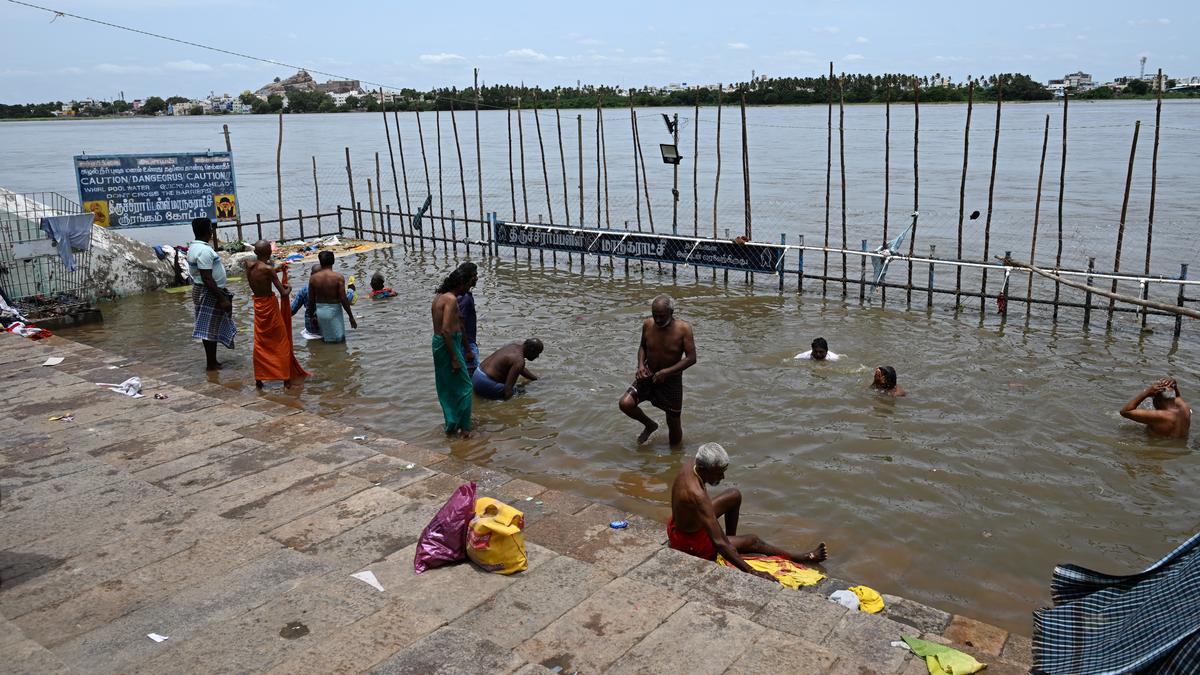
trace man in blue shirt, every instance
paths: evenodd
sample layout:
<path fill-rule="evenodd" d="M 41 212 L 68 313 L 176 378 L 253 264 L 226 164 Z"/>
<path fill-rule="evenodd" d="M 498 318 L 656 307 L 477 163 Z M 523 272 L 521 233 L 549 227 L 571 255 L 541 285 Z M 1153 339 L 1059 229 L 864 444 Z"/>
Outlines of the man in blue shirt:
<path fill-rule="evenodd" d="M 192 337 L 202 339 L 206 356 L 206 369 L 210 371 L 219 370 L 222 365 L 216 358 L 217 341 L 232 350 L 237 330 L 232 318 L 231 304 L 232 294 L 226 289 L 227 275 L 219 255 L 211 244 L 216 230 L 209 218 L 195 218 L 192 223 L 195 240 L 189 244 L 187 256 L 190 275 L 193 281 L 192 296 L 196 315 Z"/>
<path fill-rule="evenodd" d="M 466 279 L 470 280 L 465 284 L 466 291 L 457 297 L 457 300 L 464 338 L 467 344 L 467 358 L 468 374 L 473 375 L 479 364 L 479 349 L 477 341 L 477 321 L 475 301 L 471 290 L 479 280 L 476 263 L 464 262 L 458 268 Z"/>

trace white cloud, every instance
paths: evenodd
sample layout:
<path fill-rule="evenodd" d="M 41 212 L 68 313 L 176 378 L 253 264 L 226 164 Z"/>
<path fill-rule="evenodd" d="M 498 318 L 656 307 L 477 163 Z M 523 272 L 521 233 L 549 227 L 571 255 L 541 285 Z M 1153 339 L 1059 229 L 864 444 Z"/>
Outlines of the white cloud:
<path fill-rule="evenodd" d="M 844 58 L 844 60 L 849 61 L 857 61 L 862 60 L 866 57 L 864 55 L 856 53 L 847 54 Z"/>
<path fill-rule="evenodd" d="M 584 46 L 600 46 L 604 44 L 604 41 L 594 38 L 583 38 L 579 40 L 578 39 L 577 43 Z"/>
<path fill-rule="evenodd" d="M 823 27 L 815 27 L 811 28 L 811 31 L 816 33 L 833 34 L 840 32 L 840 28 L 833 26 L 825 26 Z"/>
<path fill-rule="evenodd" d="M 100 63 L 93 67 L 94 71 L 107 74 L 121 74 L 144 73 L 152 72 L 154 69 L 143 66 L 131 66 L 106 63 Z"/>
<path fill-rule="evenodd" d="M 655 48 L 651 50 L 651 54 L 656 55 L 662 56 L 667 54 L 666 50 L 662 48 Z"/>
<path fill-rule="evenodd" d="M 549 57 L 545 54 L 530 48 L 523 48 L 506 51 L 505 56 L 511 59 L 531 61 L 546 61 Z"/>
<path fill-rule="evenodd" d="M 1156 19 L 1144 19 L 1130 20 L 1126 23 L 1130 25 L 1146 26 L 1151 25 L 1167 25 L 1171 23 L 1171 20 L 1167 18 L 1158 18 Z"/>
<path fill-rule="evenodd" d="M 736 50 L 744 50 L 749 49 L 749 45 L 743 42 L 732 42 L 727 44 L 728 48 Z"/>
<path fill-rule="evenodd" d="M 868 38 L 864 36 L 859 36 L 855 38 L 855 43 L 860 44 L 865 44 L 869 42 Z"/>
<path fill-rule="evenodd" d="M 80 75 L 85 73 L 84 69 L 77 67 L 66 67 L 59 70 L 58 72 L 62 74 L 69 75 Z"/>
<path fill-rule="evenodd" d="M 1025 25 L 1025 29 L 1029 31 L 1036 31 L 1049 30 L 1062 28 L 1066 25 L 1062 23 L 1038 23 L 1034 24 Z"/>
<path fill-rule="evenodd" d="M 165 70 L 188 72 L 206 72 L 214 69 L 208 64 L 188 60 L 181 60 L 164 63 Z"/>
<path fill-rule="evenodd" d="M 438 64 L 457 61 L 465 61 L 464 57 L 460 55 L 452 53 L 437 53 L 433 54 L 422 54 L 419 56 L 419 60 L 424 63 L 429 63 Z"/>
<path fill-rule="evenodd" d="M 221 70 L 242 72 L 251 70 L 251 67 L 245 64 L 239 63 L 225 63 L 220 65 Z"/>

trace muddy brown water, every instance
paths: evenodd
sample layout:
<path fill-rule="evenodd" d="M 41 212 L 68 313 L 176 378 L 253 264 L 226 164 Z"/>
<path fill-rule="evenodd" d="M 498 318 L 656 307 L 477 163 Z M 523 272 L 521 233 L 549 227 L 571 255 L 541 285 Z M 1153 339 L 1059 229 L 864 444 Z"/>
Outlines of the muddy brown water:
<path fill-rule="evenodd" d="M 829 542 L 828 573 L 1029 634 L 1031 610 L 1048 602 L 1048 579 L 1055 563 L 1072 562 L 1123 575 L 1138 570 L 1194 532 L 1200 507 L 1195 442 L 1152 442 L 1116 411 L 1151 379 L 1175 375 L 1189 400 L 1198 383 L 1193 325 L 1176 344 L 1165 321 L 1155 333 L 1139 335 L 1133 318 L 1120 318 L 1113 333 L 1081 331 L 1076 309 L 1056 328 L 1038 314 L 1027 328 L 1019 312 L 1002 328 L 992 312 L 981 322 L 974 307 L 957 316 L 947 299 L 931 312 L 872 306 L 777 291 L 769 280 L 752 292 L 739 282 L 724 286 L 682 271 L 677 282 L 648 265 L 645 275 L 599 272 L 590 260 L 587 274 L 503 259 L 483 259 L 479 286 L 480 340 L 484 354 L 510 340 L 539 336 L 547 350 L 531 367 L 543 377 L 511 402 L 475 401 L 478 439 L 452 442 L 443 437 L 431 362 L 428 305 L 433 289 L 455 260 L 387 248 L 338 262 L 362 279 L 381 269 L 400 296 L 387 301 L 360 300 L 354 308 L 359 324 L 346 345 L 297 344 L 297 355 L 314 375 L 301 389 L 262 394 L 364 430 L 448 450 L 458 457 L 666 521 L 669 481 L 700 442 L 719 441 L 732 453 L 727 483 L 745 493 L 743 529 L 791 548 Z M 685 374 L 684 449 L 669 449 L 664 429 L 643 447 L 634 443 L 639 427 L 619 413 L 616 402 L 632 378 L 640 320 L 660 291 L 676 296 L 679 316 L 694 324 L 700 362 Z M 201 347 L 190 339 L 192 311 L 187 294 L 153 293 L 104 304 L 105 323 L 63 332 L 65 337 L 200 375 Z M 220 350 L 228 368 L 214 379 L 230 387 L 253 391 L 248 290 L 236 283 L 239 336 L 236 351 Z M 872 367 L 893 364 L 910 396 L 893 401 L 868 390 Z M 819 364 L 792 359 L 820 334 L 843 360 Z"/>

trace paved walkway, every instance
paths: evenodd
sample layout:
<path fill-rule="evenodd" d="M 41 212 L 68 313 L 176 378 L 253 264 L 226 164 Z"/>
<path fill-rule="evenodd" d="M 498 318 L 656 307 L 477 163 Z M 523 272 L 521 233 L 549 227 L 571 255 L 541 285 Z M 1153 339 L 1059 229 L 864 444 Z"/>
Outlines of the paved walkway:
<path fill-rule="evenodd" d="M 884 615 L 850 612 L 824 598 L 850 583 L 830 578 L 811 590 L 796 591 L 664 548 L 663 525 L 391 438 L 352 439 L 356 432 L 345 425 L 207 382 L 199 373 L 181 374 L 58 338 L 35 342 L 0 332 L 0 654 L 0 671 L 41 673 L 244 672 L 301 673 L 627 673 L 925 673 L 924 663 L 890 644 L 904 633 L 952 643 L 985 662 L 991 675 L 1026 671 L 1030 660 L 1029 639 L 890 595 Z M 526 511 L 529 570 L 512 577 L 483 573 L 467 563 L 413 575 L 414 541 L 456 485 L 465 481 Z M 141 377 L 146 397 L 135 400 L 100 388 L 94 382 L 119 382 L 133 375 Z M 384 586 L 383 593 L 349 575 L 370 569 Z M 628 530 L 611 530 L 606 524 L 619 517 L 631 521 Z M 50 354 L 67 359 L 55 368 L 40 365 Z M 47 419 L 73 412 L 74 422 Z M 163 643 L 150 640 L 149 632 L 169 636 Z"/>

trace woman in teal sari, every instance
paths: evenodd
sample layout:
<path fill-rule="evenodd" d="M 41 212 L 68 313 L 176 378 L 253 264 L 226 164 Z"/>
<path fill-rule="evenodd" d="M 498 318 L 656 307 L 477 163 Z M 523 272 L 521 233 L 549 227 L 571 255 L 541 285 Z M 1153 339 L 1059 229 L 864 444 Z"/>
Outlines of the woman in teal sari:
<path fill-rule="evenodd" d="M 470 437 L 473 389 L 464 352 L 466 347 L 458 311 L 457 296 L 466 291 L 470 281 L 460 270 L 454 270 L 437 289 L 431 308 L 433 328 L 432 347 L 437 392 L 444 416 L 444 429 L 446 434 L 456 434 L 463 438 Z"/>

